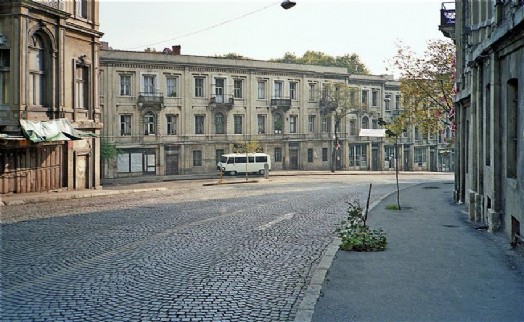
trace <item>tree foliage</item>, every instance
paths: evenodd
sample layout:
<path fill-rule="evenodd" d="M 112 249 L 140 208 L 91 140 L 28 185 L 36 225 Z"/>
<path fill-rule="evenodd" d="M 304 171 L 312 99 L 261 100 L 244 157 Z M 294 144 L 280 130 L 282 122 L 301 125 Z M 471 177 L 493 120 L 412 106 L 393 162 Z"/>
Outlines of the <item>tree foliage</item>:
<path fill-rule="evenodd" d="M 422 56 L 416 54 L 411 47 L 398 42 L 396 55 L 391 59 L 390 63 L 400 74 L 400 90 L 402 97 L 402 112 L 389 128 L 394 132 L 398 134 L 411 125 L 416 125 L 423 134 L 438 132 L 448 120 L 453 121 L 454 112 L 453 107 L 455 60 L 455 46 L 450 40 L 429 40 L 425 51 Z"/>
<path fill-rule="evenodd" d="M 259 142 L 255 140 L 250 140 L 252 141 L 235 143 L 233 147 L 233 153 L 255 153 L 259 152 L 262 153 L 263 149 Z"/>
<path fill-rule="evenodd" d="M 361 60 L 357 54 L 348 54 L 341 56 L 331 56 L 319 51 L 312 51 L 310 50 L 305 52 L 303 56 L 300 57 L 288 51 L 282 58 L 272 59 L 270 61 L 282 63 L 288 63 L 312 65 L 339 67 L 347 68 L 349 73 L 369 75 L 369 70 Z"/>
<path fill-rule="evenodd" d="M 242 60 L 252 60 L 252 58 L 246 57 L 236 53 L 226 53 L 228 54 L 221 55 L 217 55 L 214 57 L 221 58 L 233 59 Z"/>

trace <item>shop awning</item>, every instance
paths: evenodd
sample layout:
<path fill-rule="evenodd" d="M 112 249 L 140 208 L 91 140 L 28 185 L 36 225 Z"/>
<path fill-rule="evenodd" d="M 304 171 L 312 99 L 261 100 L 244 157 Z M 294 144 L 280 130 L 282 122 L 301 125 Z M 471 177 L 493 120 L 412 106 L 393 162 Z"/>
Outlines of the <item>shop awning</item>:
<path fill-rule="evenodd" d="M 19 120 L 22 128 L 23 135 L 29 140 L 36 143 L 41 142 L 63 141 L 74 140 L 80 140 L 89 137 L 95 137 L 95 134 L 81 131 L 74 129 L 70 122 L 65 118 L 47 121 L 37 121 Z"/>
<path fill-rule="evenodd" d="M 386 129 L 361 129 L 359 135 L 361 137 L 385 137 L 386 135 Z"/>

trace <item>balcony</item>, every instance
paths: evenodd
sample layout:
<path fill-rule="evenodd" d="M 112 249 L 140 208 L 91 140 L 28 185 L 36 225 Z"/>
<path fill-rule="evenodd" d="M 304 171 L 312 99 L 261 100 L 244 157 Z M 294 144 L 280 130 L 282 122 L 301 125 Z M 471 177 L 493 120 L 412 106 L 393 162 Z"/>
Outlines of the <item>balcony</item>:
<path fill-rule="evenodd" d="M 439 29 L 445 37 L 453 39 L 455 38 L 455 2 L 444 2 L 441 7 L 440 14 L 440 22 Z"/>
<path fill-rule="evenodd" d="M 64 1 L 62 0 L 35 0 L 35 2 L 51 7 L 55 9 L 58 9 L 63 10 L 64 5 Z"/>
<path fill-rule="evenodd" d="M 279 97 L 275 98 L 272 98 L 270 104 L 272 109 L 275 110 L 280 110 L 283 112 L 287 112 L 291 107 L 291 99 L 289 98 L 284 98 Z"/>
<path fill-rule="evenodd" d="M 327 114 L 336 110 L 337 106 L 336 107 L 336 103 L 331 100 L 326 99 L 322 98 L 319 102 L 319 107 L 321 114 Z"/>
<path fill-rule="evenodd" d="M 153 109 L 160 110 L 163 108 L 164 104 L 164 100 L 163 93 L 161 92 L 139 92 L 138 101 L 138 107 L 141 109 L 151 108 Z"/>
<path fill-rule="evenodd" d="M 233 97 L 229 95 L 213 95 L 210 99 L 209 106 L 211 109 L 218 108 L 230 110 L 233 108 L 234 102 L 234 97 Z"/>

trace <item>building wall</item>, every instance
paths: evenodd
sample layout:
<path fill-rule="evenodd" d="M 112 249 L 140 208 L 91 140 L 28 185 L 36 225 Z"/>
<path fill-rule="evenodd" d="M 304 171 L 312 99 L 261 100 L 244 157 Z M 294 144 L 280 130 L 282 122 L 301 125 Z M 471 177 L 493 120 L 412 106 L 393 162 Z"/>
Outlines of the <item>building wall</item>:
<path fill-rule="evenodd" d="M 264 61 L 242 60 L 157 53 L 101 50 L 101 94 L 102 116 L 105 126 L 103 132 L 104 145 L 115 147 L 121 154 L 103 161 L 103 177 L 107 179 L 132 176 L 207 173 L 216 171 L 216 157 L 219 152 L 232 153 L 235 145 L 257 140 L 264 152 L 272 155 L 272 169 L 330 170 L 333 158 L 334 136 L 334 121 L 332 113 L 324 114 L 320 107 L 320 94 L 323 84 L 337 82 L 347 84 L 357 89 L 356 105 L 342 121 L 337 135 L 340 142 L 335 158 L 339 170 L 376 170 L 391 169 L 384 156 L 384 147 L 395 143 L 385 138 L 359 137 L 360 128 L 378 128 L 378 118 L 392 119 L 401 107 L 395 101 L 400 100 L 399 83 L 390 76 L 351 75 L 343 68 L 273 63 Z M 403 146 L 398 150 L 420 148 L 428 149 L 425 157 L 430 158 L 430 147 L 436 151 L 438 144 L 436 140 L 414 142 L 411 132 L 399 141 Z M 406 169 L 428 171 L 432 169 L 429 161 L 414 167 L 414 152 L 406 153 Z M 224 104 L 215 104 L 213 100 L 221 84 L 218 79 L 224 79 Z M 276 82 L 283 82 L 282 105 L 274 104 Z M 223 112 L 224 130 L 218 134 L 215 125 L 215 112 Z M 198 76 L 203 78 L 203 97 L 195 97 L 195 80 Z M 168 115 L 177 116 L 176 133 L 169 134 L 167 120 Z M 144 95 L 148 75 L 154 77 L 155 93 Z M 146 134 L 145 115 L 152 112 L 154 133 Z M 171 96 L 167 89 L 170 76 L 176 78 L 177 94 Z M 274 129 L 275 113 L 281 113 L 283 120 L 283 130 Z M 204 116 L 203 133 L 197 133 L 195 116 Z M 236 80 L 242 83 L 242 98 L 234 98 Z M 259 84 L 266 81 L 265 98 L 259 98 Z M 264 131 L 259 130 L 259 116 L 265 116 Z M 236 135 L 235 120 L 242 117 L 242 125 Z M 386 110 L 384 98 L 386 94 L 391 96 L 390 107 Z M 296 83 L 295 97 L 291 92 L 290 83 Z M 367 93 L 367 104 L 360 104 L 363 95 Z M 122 126 L 129 127 L 129 133 L 122 133 Z M 122 117 L 127 118 L 128 125 L 122 125 Z M 362 124 L 363 117 L 367 119 L 367 125 Z"/>
<path fill-rule="evenodd" d="M 0 85 L 3 94 L 0 98 L 0 130 L 2 143 L 0 150 L 0 170 L 3 189 L 2 193 L 42 191 L 61 188 L 73 189 L 95 188 L 100 186 L 99 162 L 100 140 L 94 137 L 77 141 L 58 141 L 42 143 L 33 143 L 23 138 L 19 120 L 38 121 L 47 121 L 63 118 L 68 119 L 75 129 L 99 136 L 102 125 L 100 118 L 98 87 L 99 42 L 98 1 L 92 0 L 70 1 L 35 1 L 5 0 L 0 3 L 0 29 L 1 39 L 0 50 L 4 66 L 0 66 L 4 79 Z M 36 160 L 43 145 L 50 145 L 53 150 L 60 149 L 61 154 L 58 171 L 51 171 L 54 177 L 50 180 L 34 173 L 41 173 L 40 164 L 21 162 L 20 151 L 28 150 L 24 154 L 30 160 Z M 39 181 L 54 182 L 54 184 L 43 184 Z M 31 84 L 44 84 L 35 87 Z M 37 182 L 22 182 L 28 180 Z"/>
<path fill-rule="evenodd" d="M 521 1 L 506 1 L 502 2 L 488 1 L 480 3 L 464 1 L 456 1 L 456 28 L 453 37 L 457 46 L 457 92 L 456 101 L 458 134 L 457 151 L 456 188 L 455 193 L 457 201 L 464 202 L 468 205 L 470 220 L 487 224 L 492 231 L 502 229 L 513 243 L 524 230 L 524 95 L 524 5 Z"/>

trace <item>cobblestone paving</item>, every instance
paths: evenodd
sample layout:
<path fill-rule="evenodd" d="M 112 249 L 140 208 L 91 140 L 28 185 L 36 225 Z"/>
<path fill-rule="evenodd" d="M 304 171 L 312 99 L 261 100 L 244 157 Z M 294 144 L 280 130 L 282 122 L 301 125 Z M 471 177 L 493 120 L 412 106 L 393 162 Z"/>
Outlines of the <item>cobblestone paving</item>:
<path fill-rule="evenodd" d="M 33 220 L 1 225 L 1 268 L 2 276 L 1 321 L 289 321 L 293 319 L 312 272 L 334 235 L 334 228 L 345 216 L 348 200 L 360 200 L 364 205 L 370 178 L 332 181 L 310 178 L 306 181 L 279 181 L 237 185 L 176 187 L 162 192 L 110 196 L 99 198 L 3 207 L 5 218 L 31 212 Z M 395 190 L 394 182 L 374 184 L 372 202 Z M 413 184 L 406 181 L 403 186 Z"/>

